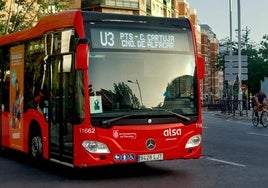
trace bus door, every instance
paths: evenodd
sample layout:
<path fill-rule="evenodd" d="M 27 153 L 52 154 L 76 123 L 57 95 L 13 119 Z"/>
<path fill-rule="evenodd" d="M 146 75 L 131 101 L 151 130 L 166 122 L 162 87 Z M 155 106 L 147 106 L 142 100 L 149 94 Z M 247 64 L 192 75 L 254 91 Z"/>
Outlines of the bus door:
<path fill-rule="evenodd" d="M 0 76 L 0 103 L 1 107 L 0 112 L 0 147 L 2 144 L 2 112 L 3 98 L 4 82 L 3 61 L 3 53 L 1 48 L 0 51 L 0 71 L 1 69 Z"/>
<path fill-rule="evenodd" d="M 73 100 L 73 91 L 74 75 L 72 65 L 73 58 L 73 53 L 62 53 L 62 49 L 60 53 L 54 53 L 48 56 L 47 72 L 49 73 L 50 96 L 48 101 L 49 105 L 48 112 L 49 116 L 48 120 L 50 129 L 50 151 L 51 157 L 59 160 L 68 162 L 72 163 L 73 157 L 73 122 L 72 118 Z M 57 41 L 58 48 L 62 47 L 58 44 L 62 44 L 65 42 L 59 42 L 63 38 L 61 33 L 53 34 L 54 40 L 52 41 Z M 54 49 L 53 51 L 60 50 L 58 49 Z"/>
<path fill-rule="evenodd" d="M 7 120 L 8 115 L 7 113 L 9 112 L 4 112 L 9 110 L 9 104 L 10 92 L 9 94 L 10 86 L 10 80 L 9 61 L 7 60 L 8 56 L 5 54 L 8 54 L 7 49 L 9 48 L 5 48 L 5 47 L 1 49 L 0 50 L 0 108 L 0 147 L 3 143 L 2 142 L 3 128 L 4 124 Z M 5 113 L 5 119 L 4 117 L 4 113 Z"/>

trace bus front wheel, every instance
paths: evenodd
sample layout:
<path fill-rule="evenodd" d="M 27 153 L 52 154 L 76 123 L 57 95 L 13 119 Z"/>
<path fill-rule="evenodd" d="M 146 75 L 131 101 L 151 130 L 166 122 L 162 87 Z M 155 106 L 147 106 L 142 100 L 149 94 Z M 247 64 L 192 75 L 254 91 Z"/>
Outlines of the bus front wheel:
<path fill-rule="evenodd" d="M 35 135 L 31 136 L 30 143 L 29 142 L 30 151 L 29 153 L 31 157 L 37 159 L 35 158 L 40 158 L 42 155 L 42 139 L 40 135 L 41 134 L 33 134 Z"/>

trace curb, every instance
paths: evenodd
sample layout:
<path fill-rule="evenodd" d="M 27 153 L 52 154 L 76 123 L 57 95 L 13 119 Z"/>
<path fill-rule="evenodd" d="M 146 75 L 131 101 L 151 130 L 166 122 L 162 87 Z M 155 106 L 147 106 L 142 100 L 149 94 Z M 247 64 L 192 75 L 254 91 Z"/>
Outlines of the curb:
<path fill-rule="evenodd" d="M 251 117 L 252 111 L 249 110 L 247 116 L 245 112 L 241 117 L 239 114 L 234 115 L 232 114 L 223 113 L 220 111 L 203 111 L 206 112 L 210 112 L 215 116 L 225 119 L 231 120 L 244 121 L 251 121 Z"/>

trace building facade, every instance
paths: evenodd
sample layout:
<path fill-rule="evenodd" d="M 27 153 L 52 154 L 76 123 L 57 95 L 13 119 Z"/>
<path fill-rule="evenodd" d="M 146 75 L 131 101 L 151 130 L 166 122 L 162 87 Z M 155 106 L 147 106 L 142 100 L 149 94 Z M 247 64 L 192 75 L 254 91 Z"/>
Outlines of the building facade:
<path fill-rule="evenodd" d="M 216 69 L 217 59 L 219 51 L 219 42 L 216 37 L 216 34 L 212 31 L 211 27 L 205 24 L 201 24 L 203 25 L 200 25 L 201 29 L 201 56 L 203 56 L 205 64 L 205 76 L 203 80 L 203 95 L 205 96 L 209 96 L 212 103 L 213 102 L 217 102 L 220 97 L 221 97 L 223 88 L 223 72 Z"/>

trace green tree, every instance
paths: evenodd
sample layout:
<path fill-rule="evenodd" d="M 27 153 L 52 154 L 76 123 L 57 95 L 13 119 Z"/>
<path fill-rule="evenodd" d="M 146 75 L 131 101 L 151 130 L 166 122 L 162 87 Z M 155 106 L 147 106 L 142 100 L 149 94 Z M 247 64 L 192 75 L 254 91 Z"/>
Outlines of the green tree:
<path fill-rule="evenodd" d="M 0 34 L 3 33 L 4 33 L 5 29 L 5 25 L 3 21 L 5 17 L 5 14 L 4 13 L 0 13 Z M 0 0 L 0 12 L 1 12 L 5 11 L 6 1 L 7 0 Z"/>
<path fill-rule="evenodd" d="M 259 52 L 262 57 L 267 64 L 268 60 L 268 35 L 264 35 L 260 44 L 260 47 Z"/>
<path fill-rule="evenodd" d="M 263 67 L 263 59 L 259 54 L 258 46 L 255 42 L 251 41 L 249 35 L 250 35 L 250 31 L 247 27 L 246 29 L 243 35 L 242 34 L 242 39 L 243 43 L 241 53 L 243 55 L 247 55 L 248 59 L 248 80 L 242 82 L 247 85 L 250 93 L 255 93 L 259 90 L 260 86 L 260 80 L 263 79 L 263 75 L 262 70 L 259 69 L 259 67 Z"/>
<path fill-rule="evenodd" d="M 225 63 L 224 56 L 225 58 L 225 56 L 230 54 L 230 50 L 229 39 L 227 38 L 220 40 L 220 50 L 217 57 L 217 64 L 214 66 L 216 66 L 216 70 L 220 71 L 224 71 Z"/>
<path fill-rule="evenodd" d="M 0 6 L 1 10 L 6 14 L 5 19 L 1 19 L 0 26 L 0 34 L 12 33 L 13 32 L 18 31 L 32 27 L 39 19 L 46 15 L 66 10 L 70 7 L 69 1 L 59 0 L 12 0 L 12 7 L 11 9 L 7 9 L 6 5 L 5 0 L 0 0 Z M 2 29 L 5 28 L 4 30 Z"/>
<path fill-rule="evenodd" d="M 257 76 L 252 78 L 255 79 L 259 82 L 258 85 L 259 87 L 254 91 L 257 92 L 260 88 L 260 81 L 265 79 L 264 78 L 264 77 L 268 77 L 268 44 L 268 35 L 264 35 L 261 42 L 260 41 L 259 50 L 258 56 L 259 54 L 259 59 L 261 59 L 255 67 L 254 71 L 257 73 L 254 73 L 259 75 Z"/>
<path fill-rule="evenodd" d="M 125 83 L 123 82 L 119 82 L 118 84 L 114 83 L 114 91 L 116 98 L 117 101 L 120 102 L 120 108 L 124 108 L 129 107 L 127 108 L 137 109 L 141 107 L 141 103 L 140 103 L 138 98 L 136 96 L 132 91 L 130 87 Z"/>
<path fill-rule="evenodd" d="M 246 26 L 246 28 L 243 33 L 241 39 L 241 55 L 247 55 L 248 59 L 248 80 L 246 81 L 242 81 L 242 84 L 246 84 L 248 87 L 250 93 L 255 93 L 259 90 L 260 86 L 260 80 L 262 80 L 265 74 L 265 70 L 268 70 L 266 66 L 268 65 L 264 61 L 265 53 L 263 56 L 260 52 L 262 50 L 258 48 L 258 44 L 250 40 L 250 31 Z M 219 53 L 218 58 L 218 70 L 223 70 L 224 72 L 224 56 L 230 54 L 230 48 L 225 48 L 227 49 Z M 238 47 L 237 42 L 232 42 L 232 55 L 237 55 L 238 53 Z M 268 60 L 268 36 L 267 36 L 266 40 L 267 44 L 263 41 L 262 45 L 264 49 L 266 49 L 267 56 L 266 56 Z M 221 47 L 222 46 L 230 46 L 229 43 L 228 39 L 225 39 L 220 42 Z M 238 90 L 238 86 L 236 82 L 236 85 L 233 86 L 235 91 Z M 263 50 L 264 54 L 265 50 Z"/>

